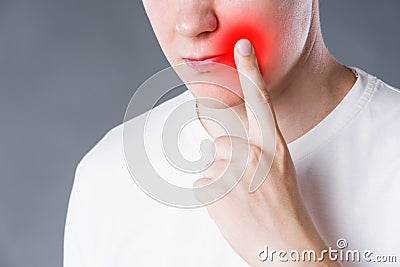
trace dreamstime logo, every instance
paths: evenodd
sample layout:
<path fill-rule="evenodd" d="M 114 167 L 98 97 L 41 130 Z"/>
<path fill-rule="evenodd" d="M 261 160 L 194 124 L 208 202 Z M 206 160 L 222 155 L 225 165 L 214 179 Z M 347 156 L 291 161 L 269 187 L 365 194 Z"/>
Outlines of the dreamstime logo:
<path fill-rule="evenodd" d="M 242 174 L 235 177 L 219 176 L 218 183 L 223 183 L 225 189 L 221 190 L 215 182 L 197 188 L 179 185 L 179 180 L 189 181 L 190 177 L 201 178 L 203 173 L 212 163 L 215 157 L 215 149 L 211 139 L 199 140 L 199 147 L 192 145 L 188 149 L 193 151 L 200 150 L 200 157 L 191 157 L 191 151 L 184 151 L 188 145 L 183 148 L 179 146 L 184 131 L 193 131 L 192 125 L 197 123 L 198 117 L 195 107 L 199 100 L 206 104 L 209 109 L 224 110 L 225 114 L 230 113 L 230 123 L 216 116 L 200 116 L 201 120 L 211 121 L 223 129 L 226 136 L 233 136 L 237 132 L 247 132 L 239 116 L 232 107 L 227 107 L 221 100 L 203 97 L 202 99 L 191 97 L 159 109 L 155 106 L 170 95 L 183 86 L 196 88 L 202 90 L 228 90 L 235 95 L 239 95 L 241 91 L 237 69 L 218 63 L 215 71 L 206 73 L 198 73 L 191 69 L 186 64 L 182 64 L 162 70 L 148 79 L 137 89 L 128 106 L 125 114 L 123 128 L 123 145 L 125 160 L 129 171 L 134 180 L 141 190 L 154 199 L 166 205 L 183 208 L 191 208 L 200 207 L 214 202 L 221 198 L 231 191 L 240 180 L 247 166 L 248 155 L 240 151 L 230 150 L 231 158 L 241 158 L 239 167 Z M 268 147 L 270 154 L 274 155 L 275 145 Z M 259 90 L 251 80 L 247 79 L 246 84 L 252 84 L 255 90 Z M 275 129 L 268 129 L 274 133 L 270 135 L 275 138 Z M 203 196 L 200 202 L 197 197 L 199 193 Z M 141 110 L 149 111 L 139 115 Z M 271 109 L 269 110 L 271 119 L 273 118 Z M 275 144 L 275 140 L 267 143 Z M 254 107 L 248 107 L 252 112 Z"/>
<path fill-rule="evenodd" d="M 351 262 L 361 262 L 361 261 L 369 263 L 397 263 L 397 256 L 393 255 L 376 255 L 370 250 L 364 250 L 362 251 L 354 249 L 355 250 L 348 249 L 348 244 L 347 240 L 343 238 L 339 238 L 336 243 L 337 249 L 330 247 L 321 251 L 316 251 L 312 249 L 298 251 L 300 250 L 279 250 L 271 249 L 266 245 L 263 250 L 258 251 L 258 259 L 262 262 L 321 262 L 326 260 L 330 261 Z"/>
<path fill-rule="evenodd" d="M 340 250 L 341 249 L 347 248 L 348 244 L 346 239 L 342 238 L 341 238 L 337 240 L 337 246 Z"/>

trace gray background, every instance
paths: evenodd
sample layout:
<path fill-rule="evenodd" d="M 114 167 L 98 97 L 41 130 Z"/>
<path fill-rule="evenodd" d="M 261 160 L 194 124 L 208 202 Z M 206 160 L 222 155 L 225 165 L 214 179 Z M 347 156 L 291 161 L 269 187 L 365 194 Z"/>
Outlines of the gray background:
<path fill-rule="evenodd" d="M 25 266 L 61 266 L 64 223 L 75 167 L 80 159 L 108 130 L 122 121 L 125 109 L 134 90 L 149 76 L 168 65 L 159 48 L 148 23 L 140 1 L 136 0 L 0 0 L 0 115 L 1 129 L 0 150 L 0 267 Z M 321 7 L 323 31 L 329 49 L 343 63 L 360 67 L 394 85 L 400 86 L 400 76 L 398 70 L 400 39 L 398 27 L 400 23 L 400 0 L 375 1 L 359 0 L 321 0 Z"/>

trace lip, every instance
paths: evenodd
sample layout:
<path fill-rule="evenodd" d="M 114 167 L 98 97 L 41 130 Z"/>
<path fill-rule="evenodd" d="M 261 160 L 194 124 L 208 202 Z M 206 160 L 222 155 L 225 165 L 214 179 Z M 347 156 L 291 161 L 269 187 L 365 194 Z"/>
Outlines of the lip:
<path fill-rule="evenodd" d="M 222 61 L 223 57 L 223 55 L 217 55 L 219 56 L 214 56 L 202 58 L 201 59 L 191 58 L 184 58 L 185 63 L 191 68 L 201 73 L 210 71 L 214 65 L 215 66 L 218 63 Z"/>

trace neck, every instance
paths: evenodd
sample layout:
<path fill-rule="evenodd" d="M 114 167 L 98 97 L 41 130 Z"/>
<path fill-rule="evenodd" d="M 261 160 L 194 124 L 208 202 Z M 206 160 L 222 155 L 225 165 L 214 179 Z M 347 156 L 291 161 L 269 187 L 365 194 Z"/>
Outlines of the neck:
<path fill-rule="evenodd" d="M 318 12 L 314 12 L 309 35 L 303 54 L 298 62 L 285 77 L 285 81 L 269 89 L 274 111 L 281 131 L 287 143 L 290 143 L 302 136 L 324 119 L 341 101 L 355 83 L 356 77 L 348 68 L 338 63 L 332 56 L 327 49 L 323 41 L 321 33 Z M 247 124 L 245 110 L 243 105 L 210 114 L 210 111 L 200 105 L 199 112 L 201 116 L 214 117 L 216 121 L 220 121 L 223 125 L 232 125 L 231 121 L 237 120 L 237 116 L 244 122 L 243 125 Z M 226 131 L 211 121 L 201 119 L 202 124 L 212 137 L 217 137 L 222 135 L 226 135 Z M 230 130 L 228 128 L 228 132 L 234 132 L 236 136 L 245 137 L 245 132 L 236 129 Z"/>
<path fill-rule="evenodd" d="M 329 52 L 324 44 L 321 33 L 318 12 L 315 13 L 313 17 L 309 36 L 302 56 L 287 76 L 284 84 L 278 85 L 278 88 L 273 88 L 271 98 L 278 123 L 282 133 L 287 143 L 290 143 L 302 136 L 314 127 L 320 122 L 338 105 L 353 86 L 356 80 L 355 76 L 351 70 L 337 62 Z"/>

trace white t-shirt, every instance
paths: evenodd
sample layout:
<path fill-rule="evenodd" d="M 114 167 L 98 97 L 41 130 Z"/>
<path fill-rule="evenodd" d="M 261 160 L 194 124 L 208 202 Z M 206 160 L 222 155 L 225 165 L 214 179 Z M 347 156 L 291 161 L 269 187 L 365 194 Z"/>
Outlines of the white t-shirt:
<path fill-rule="evenodd" d="M 296 168 L 299 184 L 305 203 L 320 234 L 332 249 L 337 249 L 337 240 L 341 238 L 348 242 L 347 249 L 372 252 L 371 260 L 380 255 L 395 255 L 400 260 L 400 162 L 400 91 L 359 69 L 354 68 L 358 74 L 358 79 L 353 87 L 341 102 L 330 114 L 311 130 L 288 146 Z M 64 241 L 64 267 L 144 266 L 247 266 L 245 262 L 231 249 L 204 208 L 190 209 L 181 209 L 167 206 L 156 201 L 143 192 L 134 181 L 126 164 L 123 145 L 123 124 L 109 132 L 82 160 L 78 166 L 68 208 Z M 159 149 L 162 126 L 169 113 L 183 102 L 194 97 L 187 91 L 151 110 L 154 124 L 145 137 L 152 142 L 155 149 L 157 173 L 169 172 Z M 209 137 L 198 120 L 185 128 L 179 141 L 179 148 L 190 157 L 198 154 L 201 141 Z M 374 262 L 368 263 L 362 260 L 358 263 L 341 262 L 345 266 L 383 266 Z M 145 114 L 130 121 L 133 127 Z"/>

